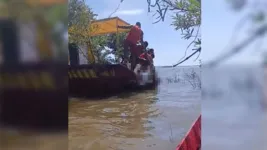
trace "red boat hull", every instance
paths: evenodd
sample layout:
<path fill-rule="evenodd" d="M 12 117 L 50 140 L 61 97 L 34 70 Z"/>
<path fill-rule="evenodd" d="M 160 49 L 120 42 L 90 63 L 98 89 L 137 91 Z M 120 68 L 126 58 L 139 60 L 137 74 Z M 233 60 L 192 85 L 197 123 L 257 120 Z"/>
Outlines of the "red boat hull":
<path fill-rule="evenodd" d="M 193 125 L 190 129 L 188 133 L 187 133 L 185 137 L 177 147 L 176 150 L 200 150 L 201 148 L 201 114 L 196 121 L 195 121 Z"/>

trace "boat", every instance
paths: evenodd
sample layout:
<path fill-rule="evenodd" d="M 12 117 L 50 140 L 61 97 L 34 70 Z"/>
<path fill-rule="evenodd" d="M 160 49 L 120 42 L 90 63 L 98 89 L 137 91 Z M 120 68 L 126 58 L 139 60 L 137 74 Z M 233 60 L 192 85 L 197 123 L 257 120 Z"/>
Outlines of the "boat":
<path fill-rule="evenodd" d="M 121 64 L 103 64 L 97 63 L 94 57 L 92 49 L 90 45 L 89 45 L 83 49 L 79 49 L 85 54 L 86 52 L 87 59 L 90 63 L 89 64 L 87 60 L 85 64 L 80 64 L 80 60 L 83 55 L 79 55 L 78 48 L 72 47 L 70 44 L 69 53 L 70 56 L 69 61 L 68 75 L 69 79 L 69 95 L 77 97 L 88 97 L 101 96 L 113 94 L 127 90 L 148 88 L 149 87 L 155 87 L 156 72 L 148 72 L 143 70 L 141 74 L 137 74 L 128 67 Z M 94 21 L 91 25 L 92 31 L 90 34 L 90 37 L 98 36 L 100 35 L 115 34 L 122 32 L 127 32 L 128 30 L 116 28 L 119 26 L 126 26 L 131 25 L 118 17 L 113 17 Z M 152 77 L 152 83 L 150 79 L 145 81 L 142 79 L 146 79 L 147 76 Z"/>
<path fill-rule="evenodd" d="M 66 61 L 59 61 L 62 59 L 57 59 L 50 57 L 53 52 L 52 48 L 50 38 L 44 38 L 48 30 L 51 32 L 50 28 L 46 28 L 48 23 L 45 20 L 43 15 L 32 13 L 32 15 L 39 20 L 34 19 L 30 20 L 30 19 L 22 23 L 16 20 L 10 18 L 8 13 L 0 17 L 0 38 L 0 55 L 1 56 L 0 69 L 0 127 L 13 127 L 21 129 L 44 131 L 61 131 L 66 132 L 68 129 L 68 102 L 67 104 L 68 79 L 66 73 L 67 68 Z M 54 7 L 54 4 L 60 4 L 65 5 L 62 0 L 61 2 L 54 0 L 49 3 L 46 1 L 40 1 L 38 6 L 34 4 L 32 8 L 36 10 L 36 7 Z M 30 31 L 26 31 L 32 23 L 36 25 L 34 27 L 30 26 Z M 7 7 L 7 3 L 2 3 L 2 7 Z M 42 37 L 36 41 L 36 36 Z M 29 46 L 28 42 L 30 42 L 32 47 Z M 24 1 L 27 3 L 32 1 Z M 67 51 L 65 54 L 67 59 Z"/>
<path fill-rule="evenodd" d="M 193 124 L 185 136 L 180 142 L 176 148 L 176 150 L 201 150 L 201 114 Z"/>

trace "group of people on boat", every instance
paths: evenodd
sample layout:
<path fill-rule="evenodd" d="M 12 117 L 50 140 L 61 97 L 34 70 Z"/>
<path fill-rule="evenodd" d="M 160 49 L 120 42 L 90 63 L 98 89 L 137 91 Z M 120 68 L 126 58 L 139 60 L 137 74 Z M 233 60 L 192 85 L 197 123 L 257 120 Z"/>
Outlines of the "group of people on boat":
<path fill-rule="evenodd" d="M 124 41 L 124 47 L 122 60 L 122 64 L 126 65 L 129 64 L 130 64 L 130 69 L 133 71 L 137 69 L 137 68 L 141 69 L 139 68 L 141 67 L 136 64 L 141 64 L 141 66 L 145 66 L 149 68 L 146 69 L 152 69 L 151 66 L 153 66 L 153 60 L 155 56 L 154 53 L 154 49 L 148 49 L 148 42 L 143 40 L 144 33 L 141 28 L 141 24 L 142 23 L 138 22 L 134 25 L 126 26 L 118 26 L 118 28 L 126 29 L 130 29 L 130 30 Z"/>

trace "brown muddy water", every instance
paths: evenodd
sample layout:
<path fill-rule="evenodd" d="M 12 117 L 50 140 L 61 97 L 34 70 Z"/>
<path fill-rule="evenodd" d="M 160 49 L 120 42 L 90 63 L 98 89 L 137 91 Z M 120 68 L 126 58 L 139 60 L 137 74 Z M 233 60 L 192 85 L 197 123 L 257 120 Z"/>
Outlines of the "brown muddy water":
<path fill-rule="evenodd" d="M 71 98 L 69 105 L 69 150 L 134 150 L 138 149 L 147 150 L 174 150 L 175 148 L 184 136 L 192 124 L 200 114 L 201 108 L 200 104 L 201 96 L 200 88 L 198 87 L 200 84 L 198 67 L 175 68 L 177 69 L 163 68 L 156 68 L 161 79 L 161 83 L 157 90 L 139 92 L 127 93 L 100 100 L 96 99 L 83 99 Z"/>
<path fill-rule="evenodd" d="M 71 98 L 69 105 L 69 133 L 53 135 L 49 134 L 43 134 L 15 129 L 0 128 L 0 149 L 3 150 L 90 150 L 134 150 L 138 149 L 143 150 L 174 150 L 177 145 L 185 135 L 192 124 L 200 114 L 200 89 L 196 86 L 200 85 L 197 76 L 193 72 L 199 73 L 199 68 L 186 67 L 173 69 L 165 68 L 157 68 L 161 82 L 157 90 L 151 91 L 147 91 L 136 93 L 126 93 L 101 100 L 93 99 L 83 99 Z"/>
<path fill-rule="evenodd" d="M 5 128 L 1 128 L 0 131 L 0 149 L 3 150 L 67 150 L 68 148 L 68 137 L 67 133 L 59 134 L 41 134 L 36 132 L 24 131 L 15 129 Z"/>

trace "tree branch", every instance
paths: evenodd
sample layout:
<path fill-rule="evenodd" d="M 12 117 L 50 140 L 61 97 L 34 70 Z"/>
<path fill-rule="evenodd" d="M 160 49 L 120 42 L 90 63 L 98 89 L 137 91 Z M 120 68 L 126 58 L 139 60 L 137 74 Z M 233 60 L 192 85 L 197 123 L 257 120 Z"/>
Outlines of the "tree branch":
<path fill-rule="evenodd" d="M 201 53 L 201 47 L 197 49 L 196 48 L 195 52 L 194 52 L 183 60 L 172 66 L 175 67 L 181 64 L 186 61 L 197 53 L 199 53 L 197 52 Z"/>
<path fill-rule="evenodd" d="M 263 25 L 256 30 L 253 34 L 238 45 L 233 48 L 232 49 L 232 50 L 219 56 L 208 64 L 208 66 L 213 67 L 217 66 L 218 64 L 227 59 L 240 52 L 241 51 L 247 46 L 252 43 L 257 39 L 260 37 L 261 37 L 267 33 L 267 24 L 265 24 Z"/>

